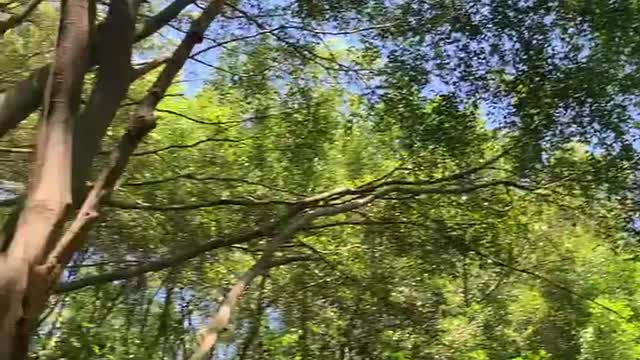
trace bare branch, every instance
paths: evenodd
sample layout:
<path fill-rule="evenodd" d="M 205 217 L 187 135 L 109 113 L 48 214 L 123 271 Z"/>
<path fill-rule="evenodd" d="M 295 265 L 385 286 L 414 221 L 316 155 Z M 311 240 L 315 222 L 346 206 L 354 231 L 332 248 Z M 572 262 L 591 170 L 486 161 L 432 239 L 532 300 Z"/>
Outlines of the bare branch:
<path fill-rule="evenodd" d="M 131 78 L 132 76 L 132 81 L 140 78 L 154 70 L 165 64 L 170 58 L 170 56 L 163 56 L 152 60 L 133 68 Z"/>
<path fill-rule="evenodd" d="M 0 147 L 0 152 L 4 153 L 23 154 L 30 154 L 34 152 L 33 149 L 34 148 L 12 148 Z"/>
<path fill-rule="evenodd" d="M 218 42 L 203 49 L 198 51 L 191 55 L 192 59 L 198 56 L 211 50 L 234 42 L 251 39 L 267 34 L 287 28 L 286 26 L 277 27 L 272 29 L 266 29 L 253 34 L 247 35 Z"/>
<path fill-rule="evenodd" d="M 345 65 L 330 58 L 319 55 L 315 52 L 308 49 L 282 36 L 276 31 L 269 31 L 271 30 L 253 15 L 250 14 L 244 10 L 231 4 L 227 3 L 226 6 L 241 14 L 244 18 L 255 25 L 264 32 L 269 34 L 279 41 L 284 44 L 302 59 L 316 64 L 324 69 L 339 71 L 354 72 L 354 70 Z M 337 68 L 330 67 L 318 60 L 325 61 L 336 65 Z"/>
<path fill-rule="evenodd" d="M 193 247 L 185 251 L 166 258 L 152 261 L 140 266 L 105 273 L 59 284 L 56 290 L 57 293 L 64 293 L 78 290 L 86 287 L 99 285 L 121 280 L 127 280 L 149 272 L 155 272 L 167 269 L 171 267 L 176 266 L 213 250 L 251 241 L 270 234 L 276 226 L 272 224 L 269 224 L 258 229 L 233 236 L 226 237 L 221 237 Z"/>
<path fill-rule="evenodd" d="M 152 35 L 178 16 L 186 7 L 194 3 L 194 0 L 175 0 L 169 4 L 169 5 L 153 16 L 145 19 L 142 26 L 136 36 L 136 41 L 142 40 Z"/>
<path fill-rule="evenodd" d="M 278 200 L 266 200 L 262 201 L 249 198 L 240 199 L 220 199 L 196 203 L 186 204 L 160 205 L 145 204 L 132 202 L 127 202 L 114 199 L 104 199 L 103 204 L 110 207 L 126 210 L 138 210 L 164 212 L 169 211 L 180 211 L 195 210 L 220 206 L 257 206 L 280 205 L 290 205 L 294 204 L 293 202 Z"/>
<path fill-rule="evenodd" d="M 165 113 L 178 116 L 193 122 L 196 123 L 206 125 L 215 125 L 236 124 L 241 123 L 247 120 L 226 121 L 222 122 L 209 122 L 196 119 L 183 113 L 178 112 L 174 110 L 157 108 L 156 111 L 157 112 Z"/>
<path fill-rule="evenodd" d="M 132 156 L 144 156 L 158 153 L 174 149 L 186 149 L 193 148 L 205 143 L 216 142 L 239 143 L 243 142 L 240 140 L 233 139 L 215 138 L 207 138 L 195 142 L 190 144 L 176 145 L 169 145 L 158 149 L 142 151 L 134 153 Z"/>
<path fill-rule="evenodd" d="M 193 173 L 186 173 L 164 178 L 152 180 L 136 182 L 127 182 L 121 185 L 124 186 L 135 187 L 161 184 L 182 179 L 193 181 L 200 181 L 204 182 L 208 181 L 231 182 L 242 183 L 247 185 L 258 186 L 273 191 L 286 193 L 298 196 L 304 196 L 304 194 L 299 193 L 262 183 L 239 178 L 211 176 L 199 176 Z"/>
<path fill-rule="evenodd" d="M 245 290 L 257 276 L 262 275 L 272 268 L 298 261 L 307 261 L 310 259 L 304 258 L 295 258 L 272 261 L 270 261 L 270 257 L 263 255 L 256 263 L 241 276 L 226 294 L 223 301 L 219 306 L 217 311 L 211 318 L 207 326 L 200 333 L 200 342 L 194 353 L 189 359 L 192 360 L 202 360 L 208 355 L 217 342 L 219 334 L 226 331 L 231 319 L 231 315 Z"/>
<path fill-rule="evenodd" d="M 23 11 L 18 14 L 12 16 L 7 19 L 0 22 L 0 40 L 5 32 L 13 28 L 18 26 L 23 23 L 38 6 L 43 0 L 32 0 L 23 10 Z"/>
<path fill-rule="evenodd" d="M 9 131 L 16 127 L 22 121 L 38 108 L 42 101 L 45 86 L 50 70 L 50 64 L 47 64 L 34 71 L 27 79 L 18 82 L 10 89 L 0 94 L 0 139 Z M 141 41 L 156 32 L 176 17 L 185 8 L 193 2 L 190 0 L 176 0 L 169 5 L 154 16 L 147 19 L 136 35 L 135 41 Z M 95 43 L 96 44 L 90 48 L 99 50 L 105 46 L 109 46 L 110 42 L 106 41 L 105 37 L 109 38 L 109 31 L 104 29 L 103 26 L 99 26 Z M 97 60 L 95 53 L 90 55 L 89 67 L 95 65 Z M 109 51 L 108 48 L 103 51 Z"/>
<path fill-rule="evenodd" d="M 84 236 L 98 216 L 100 204 L 112 191 L 125 170 L 131 156 L 142 140 L 156 125 L 154 112 L 157 105 L 161 100 L 177 74 L 184 65 L 189 55 L 195 46 L 199 42 L 200 36 L 209 26 L 213 20 L 220 12 L 224 3 L 224 0 L 213 0 L 201 14 L 191 24 L 189 35 L 185 37 L 175 50 L 171 59 L 158 76 L 156 80 L 151 86 L 130 119 L 128 130 L 122 137 L 117 147 L 113 150 L 109 166 L 104 169 L 93 186 L 76 217 L 48 257 L 47 264 L 66 265 L 76 251 L 81 247 L 84 240 Z"/>
<path fill-rule="evenodd" d="M 489 167 L 507 155 L 516 145 L 508 146 L 497 155 L 491 158 L 490 158 L 478 165 L 455 173 L 431 180 L 420 180 L 416 181 L 408 180 L 392 180 L 384 182 L 377 181 L 364 185 L 363 188 L 372 187 L 398 185 L 432 185 L 455 181 L 460 179 L 464 179 Z"/>

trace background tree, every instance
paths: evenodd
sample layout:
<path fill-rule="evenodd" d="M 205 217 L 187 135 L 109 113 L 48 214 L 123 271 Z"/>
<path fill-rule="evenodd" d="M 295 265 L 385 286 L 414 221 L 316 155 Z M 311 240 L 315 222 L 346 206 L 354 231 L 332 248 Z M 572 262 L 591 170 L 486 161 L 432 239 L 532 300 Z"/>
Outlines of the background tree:
<path fill-rule="evenodd" d="M 41 359 L 139 358 L 338 359 L 632 359 L 639 357 L 636 300 L 636 127 L 637 4 L 632 2 L 466 1 L 184 1 L 162 2 L 66 0 L 62 2 L 0 3 L 2 38 L 0 113 L 3 223 L 0 246 L 0 356 L 23 359 L 29 352 Z"/>

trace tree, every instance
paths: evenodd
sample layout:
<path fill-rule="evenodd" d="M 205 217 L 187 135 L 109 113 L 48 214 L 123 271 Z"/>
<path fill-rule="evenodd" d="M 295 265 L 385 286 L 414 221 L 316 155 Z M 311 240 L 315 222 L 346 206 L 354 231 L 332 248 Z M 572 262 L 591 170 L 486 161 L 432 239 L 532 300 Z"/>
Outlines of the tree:
<path fill-rule="evenodd" d="M 66 0 L 60 4 L 57 38 L 40 40 L 55 47 L 50 65 L 42 54 L 35 58 L 39 66 L 23 80 L 8 78 L 0 99 L 0 136 L 9 141 L 3 152 L 12 163 L 25 163 L 25 154 L 34 154 L 30 174 L 17 170 L 7 180 L 28 184 L 24 193 L 1 201 L 10 207 L 0 238 L 0 354 L 7 358 L 26 359 L 32 335 L 47 325 L 61 342 L 38 336 L 35 348 L 87 358 L 104 354 L 205 358 L 235 318 L 245 339 L 237 355 L 312 359 L 331 353 L 337 358 L 541 358 L 589 358 L 613 352 L 591 336 L 603 313 L 617 316 L 622 305 L 596 300 L 596 289 L 572 285 L 581 274 L 578 270 L 561 279 L 550 264 L 534 271 L 540 259 L 555 260 L 549 245 L 576 246 L 582 241 L 627 249 L 633 229 L 636 151 L 632 100 L 639 86 L 631 69 L 637 58 L 635 3 L 609 4 L 501 1 L 482 4 L 475 1 L 383 2 L 379 1 L 197 2 L 178 0 L 165 4 L 118 0 L 103 3 Z M 34 49 L 20 49 L 18 31 L 33 32 L 51 22 L 52 10 L 47 3 L 4 4 L 11 16 L 0 24 L 4 42 L 29 55 Z M 79 294 L 59 303 L 49 297 L 93 287 L 102 304 L 91 314 L 79 314 L 90 300 Z M 631 356 L 635 325 L 626 316 L 605 326 L 625 329 L 625 356 Z M 518 313 L 503 298 L 520 292 L 526 308 L 545 310 L 534 319 Z M 263 295 L 248 300 L 256 309 L 238 309 L 240 297 L 259 277 Z M 184 327 L 199 302 L 211 316 L 210 322 Z M 23 146 L 31 136 L 24 122 L 39 109 L 35 146 Z M 227 281 L 236 278 L 213 304 L 209 284 Z M 268 311 L 282 319 L 282 332 L 263 325 Z M 208 77 L 194 88 L 181 82 L 189 72 Z M 107 329 L 136 335 L 114 343 Z M 186 342 L 194 342 L 193 327 L 201 328 L 199 346 L 192 352 Z M 55 321 L 42 314 L 47 306 L 63 314 Z M 563 335 L 565 343 L 540 335 L 546 331 Z M 532 277 L 501 290 L 518 274 Z M 609 25 L 622 13 L 628 18 L 623 27 Z M 567 251 L 568 261 L 584 261 L 578 251 Z M 486 329 L 493 320 L 502 323 L 493 333 Z M 336 288 L 313 287 L 332 280 Z M 22 69 L 7 56 L 6 67 Z M 116 317 L 95 328 L 98 318 Z M 158 335 L 144 339 L 150 325 Z M 224 267 L 234 267 L 235 277 L 225 273 Z M 148 289 L 162 290 L 162 301 Z M 62 316 L 70 308 L 78 319 Z M 606 252 L 607 262 L 620 262 Z M 612 245 L 606 238 L 624 239 Z M 93 344 L 82 331 L 92 332 Z"/>

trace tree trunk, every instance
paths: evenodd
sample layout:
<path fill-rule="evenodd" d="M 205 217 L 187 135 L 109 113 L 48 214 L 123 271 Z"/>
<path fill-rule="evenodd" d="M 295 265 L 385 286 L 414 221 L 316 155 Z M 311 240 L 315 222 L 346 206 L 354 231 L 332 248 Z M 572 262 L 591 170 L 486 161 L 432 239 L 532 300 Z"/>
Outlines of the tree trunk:
<path fill-rule="evenodd" d="M 91 24 L 90 3 L 83 0 L 67 0 L 62 3 L 61 25 L 55 60 L 51 70 L 42 118 L 39 125 L 36 156 L 24 209 L 19 216 L 15 235 L 0 263 L 0 298 L 4 299 L 0 305 L 0 317 L 2 324 L 0 331 L 0 354 L 7 359 L 23 359 L 27 357 L 29 334 L 47 300 L 47 290 L 59 273 L 53 268 L 42 265 L 53 238 L 61 225 L 71 199 L 71 160 L 73 119 L 78 109 L 82 84 L 87 63 Z"/>

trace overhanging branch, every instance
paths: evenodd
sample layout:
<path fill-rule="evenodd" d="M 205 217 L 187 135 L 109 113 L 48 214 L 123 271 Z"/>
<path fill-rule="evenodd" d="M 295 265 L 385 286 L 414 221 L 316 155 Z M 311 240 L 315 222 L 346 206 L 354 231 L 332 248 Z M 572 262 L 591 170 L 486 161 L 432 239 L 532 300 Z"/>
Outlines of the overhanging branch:
<path fill-rule="evenodd" d="M 46 64 L 36 70 L 26 79 L 18 82 L 10 89 L 0 94 L 0 139 L 9 131 L 17 126 L 40 106 L 45 86 L 50 70 L 50 64 Z M 147 19 L 137 33 L 135 39 L 136 43 L 152 35 L 176 17 L 189 5 L 194 2 L 190 0 L 176 0 L 170 4 L 154 16 Z M 103 46 L 108 46 L 108 42 L 104 38 L 109 36 L 109 32 L 101 24 L 98 28 L 95 46 L 90 47 L 100 52 Z M 90 62 L 91 66 L 95 65 L 97 61 L 95 51 L 90 56 Z"/>
<path fill-rule="evenodd" d="M 136 152 L 131 156 L 143 156 L 155 154 L 166 151 L 176 149 L 188 149 L 193 148 L 206 143 L 216 142 L 223 143 L 241 143 L 242 140 L 233 139 L 217 138 L 207 138 L 188 144 L 182 144 L 170 145 L 156 149 Z"/>
<path fill-rule="evenodd" d="M 124 210 L 138 210 L 163 212 L 168 211 L 181 211 L 194 210 L 222 206 L 258 206 L 281 205 L 291 205 L 295 204 L 294 202 L 279 200 L 257 200 L 249 198 L 240 198 L 236 199 L 219 199 L 194 203 L 179 204 L 159 205 L 130 202 L 114 199 L 104 199 L 103 205 Z"/>
<path fill-rule="evenodd" d="M 18 26 L 24 22 L 38 6 L 44 0 L 32 0 L 21 12 L 6 19 L 7 20 L 0 21 L 0 40 L 5 32 L 13 28 Z"/>

